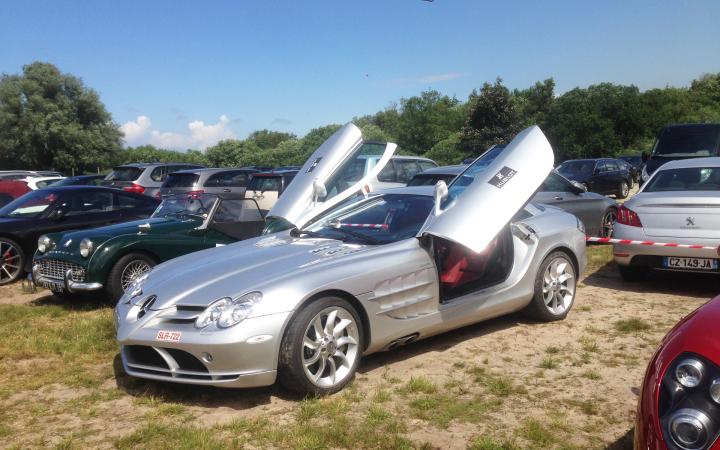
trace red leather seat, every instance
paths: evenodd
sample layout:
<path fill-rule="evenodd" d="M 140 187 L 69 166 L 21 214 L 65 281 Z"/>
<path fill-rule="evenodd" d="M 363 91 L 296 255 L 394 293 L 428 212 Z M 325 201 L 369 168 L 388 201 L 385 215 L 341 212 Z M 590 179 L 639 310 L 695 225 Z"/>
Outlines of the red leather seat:
<path fill-rule="evenodd" d="M 488 244 L 487 248 L 479 253 L 474 253 L 470 250 L 458 244 L 450 244 L 450 249 L 443 263 L 443 271 L 440 277 L 440 281 L 448 288 L 453 288 L 475 280 L 481 278 L 494 251 L 498 244 L 498 237 Z"/>

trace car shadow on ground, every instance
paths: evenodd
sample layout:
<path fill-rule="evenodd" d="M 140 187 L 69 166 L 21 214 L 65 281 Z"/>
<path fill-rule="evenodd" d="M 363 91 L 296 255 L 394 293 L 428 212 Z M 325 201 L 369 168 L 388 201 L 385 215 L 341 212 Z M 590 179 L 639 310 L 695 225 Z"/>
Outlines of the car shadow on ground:
<path fill-rule="evenodd" d="M 97 297 L 80 295 L 69 298 L 61 298 L 49 293 L 49 294 L 30 301 L 28 305 L 35 306 L 57 306 L 70 311 L 91 311 L 106 308 L 114 307 L 114 304 L 108 302 Z"/>
<path fill-rule="evenodd" d="M 634 429 L 631 428 L 622 436 L 612 443 L 605 447 L 605 450 L 633 450 L 634 441 Z"/>
<path fill-rule="evenodd" d="M 302 400 L 303 396 L 290 392 L 278 384 L 262 388 L 225 388 L 179 384 L 135 378 L 126 374 L 122 365 L 121 357 L 117 354 L 112 364 L 117 387 L 129 395 L 138 398 L 159 399 L 163 401 L 207 408 L 226 407 L 238 410 L 243 410 L 270 403 L 273 397 L 294 402 Z M 398 348 L 391 351 L 376 353 L 362 359 L 358 374 L 364 374 L 387 365 L 430 352 L 444 352 L 467 340 L 525 323 L 532 323 L 518 313 L 490 320 L 445 333 Z"/>
<path fill-rule="evenodd" d="M 708 299 L 720 294 L 720 274 L 687 273 L 660 271 L 651 271 L 646 280 L 638 282 L 629 282 L 622 279 L 614 262 L 609 262 L 583 279 L 583 283 L 590 286 L 605 288 L 622 292 L 647 293 L 678 295 Z"/>

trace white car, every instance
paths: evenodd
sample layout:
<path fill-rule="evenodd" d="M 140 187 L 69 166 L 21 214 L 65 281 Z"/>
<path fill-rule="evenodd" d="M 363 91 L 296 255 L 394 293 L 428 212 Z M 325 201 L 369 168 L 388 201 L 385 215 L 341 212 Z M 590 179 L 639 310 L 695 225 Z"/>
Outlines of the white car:
<path fill-rule="evenodd" d="M 674 271 L 705 272 L 718 272 L 718 246 L 720 242 L 720 157 L 709 157 L 671 161 L 657 169 L 634 197 L 619 208 L 613 238 L 643 241 L 645 245 L 631 244 L 614 244 L 614 257 L 622 277 L 629 281 L 640 281 L 653 269 Z M 678 246 L 666 246 L 648 245 L 649 242 L 714 247 L 701 249 Z"/>
<path fill-rule="evenodd" d="M 53 177 L 28 177 L 22 180 L 27 183 L 28 187 L 33 190 L 42 189 L 57 181 L 63 180 L 66 177 L 51 176 Z"/>

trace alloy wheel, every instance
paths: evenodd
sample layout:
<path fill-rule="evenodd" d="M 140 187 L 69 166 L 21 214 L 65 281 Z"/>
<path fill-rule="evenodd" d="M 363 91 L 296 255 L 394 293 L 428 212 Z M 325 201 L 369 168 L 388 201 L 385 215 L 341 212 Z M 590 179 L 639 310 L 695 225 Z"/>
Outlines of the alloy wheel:
<path fill-rule="evenodd" d="M 342 382 L 351 375 L 352 370 L 359 355 L 359 332 L 353 316 L 350 312 L 340 306 L 332 306 L 320 311 L 310 322 L 303 335 L 302 364 L 306 376 L 311 383 L 319 387 L 330 388 Z"/>
<path fill-rule="evenodd" d="M 0 239 L 0 284 L 8 283 L 17 279 L 20 274 L 21 269 L 21 253 L 15 246 L 9 242 Z"/>
<path fill-rule="evenodd" d="M 561 315 L 571 307 L 574 296 L 576 279 L 573 264 L 568 260 L 562 256 L 558 256 L 549 263 L 544 273 L 542 290 L 545 306 L 553 315 Z"/>
<path fill-rule="evenodd" d="M 628 184 L 626 182 L 622 182 L 621 185 L 621 193 L 623 198 L 627 197 L 629 190 Z"/>
<path fill-rule="evenodd" d="M 121 286 L 124 292 L 137 278 L 149 271 L 151 267 L 147 262 L 141 261 L 132 261 L 123 269 L 121 277 Z"/>
<path fill-rule="evenodd" d="M 609 209 L 603 217 L 601 227 L 601 237 L 612 237 L 613 232 L 614 228 L 614 222 L 616 221 L 617 217 L 616 211 L 613 209 Z"/>

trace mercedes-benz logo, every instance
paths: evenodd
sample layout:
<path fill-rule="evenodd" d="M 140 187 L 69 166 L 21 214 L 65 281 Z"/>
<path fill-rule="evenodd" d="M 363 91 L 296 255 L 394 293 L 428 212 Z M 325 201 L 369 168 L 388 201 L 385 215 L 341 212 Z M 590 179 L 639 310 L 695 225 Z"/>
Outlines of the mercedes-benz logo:
<path fill-rule="evenodd" d="M 140 307 L 140 311 L 138 312 L 137 317 L 138 319 L 144 316 L 149 310 L 155 301 L 156 301 L 157 297 L 156 295 L 152 295 L 148 297 L 144 300 L 144 301 Z"/>
<path fill-rule="evenodd" d="M 695 218 L 691 216 L 686 218 L 686 225 L 689 226 L 695 226 Z"/>

